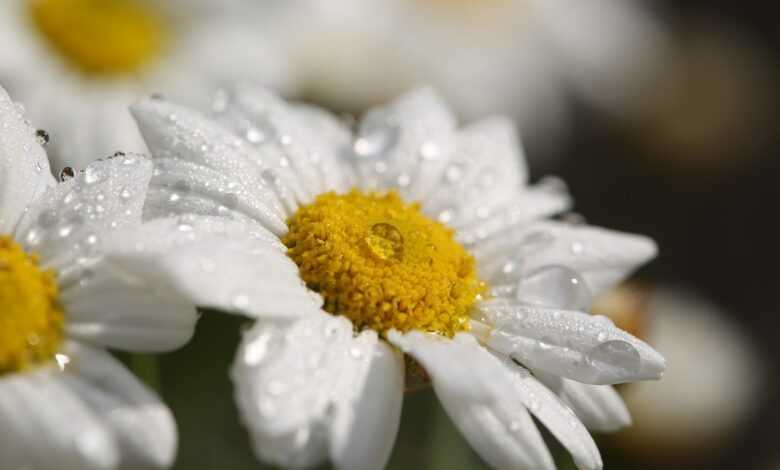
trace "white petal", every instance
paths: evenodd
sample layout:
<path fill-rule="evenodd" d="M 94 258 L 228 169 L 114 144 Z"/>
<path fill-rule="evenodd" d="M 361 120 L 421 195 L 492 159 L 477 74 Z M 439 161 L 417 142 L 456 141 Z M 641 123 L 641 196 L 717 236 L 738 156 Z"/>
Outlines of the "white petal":
<path fill-rule="evenodd" d="M 330 452 L 335 467 L 342 470 L 381 469 L 385 467 L 390 457 L 400 422 L 404 388 L 404 362 L 400 353 L 382 340 L 374 344 L 373 355 L 365 365 L 366 370 L 355 371 L 362 377 L 355 377 L 353 382 L 342 381 L 342 386 L 345 399 L 338 403 L 338 410 L 333 426 Z M 355 342 L 374 342 L 372 335 L 363 335 L 358 337 Z M 351 355 L 364 349 L 371 351 L 370 345 L 349 350 Z M 362 386 L 356 386 L 362 381 Z"/>
<path fill-rule="evenodd" d="M 491 326 L 480 338 L 487 346 L 517 360 L 526 367 L 543 370 L 582 382 L 594 384 L 611 384 L 660 378 L 665 368 L 665 361 L 661 355 L 645 343 L 618 328 L 607 318 L 574 311 L 538 307 L 504 299 L 494 299 L 477 304 L 478 320 Z"/>
<path fill-rule="evenodd" d="M 434 388 L 447 413 L 464 436 L 481 457 L 493 467 L 499 470 L 521 468 L 554 469 L 554 463 L 536 427 L 522 402 L 511 398 L 517 394 L 513 388 L 511 376 L 496 358 L 483 348 L 469 335 L 458 334 L 453 340 L 444 337 L 416 332 L 412 332 L 402 335 L 396 331 L 390 331 L 387 338 L 421 363 L 432 378 Z"/>
<path fill-rule="evenodd" d="M 326 459 L 330 448 L 336 461 L 348 469 L 361 463 L 376 463 L 366 468 L 380 468 L 388 456 L 399 418 L 402 368 L 398 357 L 385 349 L 377 349 L 379 343 L 375 333 L 367 331 L 355 338 L 351 323 L 343 317 L 337 317 L 321 312 L 314 312 L 289 326 L 259 323 L 247 332 L 240 348 L 231 374 L 236 387 L 236 398 L 244 423 L 250 430 L 253 446 L 260 458 L 278 465 L 295 468 L 314 465 Z M 375 391 L 381 383 L 389 386 L 381 392 L 389 401 L 365 416 L 359 416 L 371 402 L 366 393 Z M 355 432 L 361 432 L 366 449 L 345 449 L 347 443 L 354 444 Z M 377 373 L 388 372 L 390 376 L 379 382 L 370 370 L 378 368 Z M 365 428 L 375 420 L 382 420 L 382 426 Z"/>
<path fill-rule="evenodd" d="M 398 189 L 407 200 L 420 200 L 436 186 L 453 149 L 455 121 L 453 115 L 438 95 L 425 87 L 403 95 L 385 107 L 370 110 L 361 121 L 358 133 L 351 152 L 346 152 L 345 158 L 350 158 L 360 179 L 359 184 L 362 189 L 372 190 Z"/>
<path fill-rule="evenodd" d="M 148 145 L 154 158 L 174 159 L 178 158 L 216 170 L 228 178 L 235 179 L 243 188 L 258 192 L 268 208 L 258 215 L 258 219 L 264 226 L 278 234 L 282 233 L 287 229 L 284 224 L 285 212 L 273 190 L 267 182 L 268 176 L 267 170 L 273 169 L 267 162 L 262 161 L 260 154 L 241 139 L 215 122 L 206 118 L 195 111 L 160 100 L 146 99 L 132 106 L 131 110 Z"/>
<path fill-rule="evenodd" d="M 590 226 L 579 226 L 550 221 L 540 221 L 533 224 L 502 232 L 493 237 L 479 242 L 473 247 L 472 252 L 483 263 L 490 264 L 513 262 L 523 268 L 517 272 L 521 275 L 547 265 L 562 265 L 573 269 L 583 275 L 592 293 L 597 296 L 617 284 L 635 269 L 655 256 L 657 251 L 655 243 L 647 237 L 617 232 Z"/>
<path fill-rule="evenodd" d="M 572 410 L 536 379 L 524 368 L 513 363 L 511 359 L 499 358 L 510 375 L 516 394 L 523 403 L 548 429 L 572 455 L 575 463 L 579 469 L 602 469 L 602 461 L 597 447 L 591 436 Z"/>
<path fill-rule="evenodd" d="M 127 273 L 141 279 L 150 279 L 156 291 L 169 293 L 198 305 L 257 316 L 294 317 L 319 309 L 323 301 L 319 295 L 307 289 L 299 277 L 297 267 L 284 253 L 278 240 L 269 240 L 269 233 L 255 224 L 247 225 L 221 218 L 189 215 L 175 218 L 153 220 L 132 231 L 127 230 L 116 234 L 106 241 L 107 258 Z"/>
<path fill-rule="evenodd" d="M 178 437 L 175 421 L 172 414 L 156 395 L 124 368 L 124 366 L 106 352 L 77 343 L 70 343 L 67 350 L 75 374 L 66 374 L 71 385 L 94 411 L 112 430 L 122 450 L 122 465 L 126 468 L 167 468 L 172 465 L 176 453 Z"/>
<path fill-rule="evenodd" d="M 456 228 L 460 228 L 476 222 L 481 222 L 505 205 L 520 200 L 519 192 L 526 183 L 527 175 L 524 156 L 515 132 L 514 125 L 510 120 L 503 118 L 489 118 L 475 123 L 461 130 L 455 138 L 455 148 L 441 175 L 435 190 L 423 200 L 423 207 L 428 214 Z"/>
<path fill-rule="evenodd" d="M 629 426 L 631 422 L 631 416 L 622 398 L 612 386 L 604 385 L 590 385 L 563 378 L 556 375 L 541 371 L 533 371 L 536 377 L 570 406 L 581 421 L 589 429 L 601 432 L 613 432 Z"/>
<path fill-rule="evenodd" d="M 160 269 L 153 272 L 148 276 L 142 276 L 124 267 L 120 260 L 115 260 L 111 255 L 102 257 L 85 266 L 77 273 L 68 273 L 79 280 L 64 284 L 60 298 L 68 315 L 66 330 L 70 336 L 116 349 L 136 351 L 166 351 L 182 346 L 193 336 L 197 313 L 192 303 L 184 297 L 166 289 L 162 283 L 172 274 L 156 261 L 164 254 L 146 255 L 146 261 Z"/>
<path fill-rule="evenodd" d="M 152 171 L 152 162 L 146 158 L 136 155 L 120 155 L 115 158 L 94 162 L 72 179 L 48 190 L 22 219 L 17 231 L 17 239 L 29 250 L 39 253 L 44 264 L 58 269 L 77 258 L 93 256 L 100 249 L 102 238 L 105 233 L 140 222 L 145 193 Z"/>
<path fill-rule="evenodd" d="M 92 410 L 84 404 L 64 375 L 48 367 L 31 372 L 4 376 L 0 381 L 0 426 L 4 430 L 2 440 L 16 443 L 7 447 L 11 454 L 3 454 L 3 462 L 21 463 L 21 468 L 35 468 L 41 470 L 95 470 L 114 469 L 118 466 L 120 458 L 119 449 L 111 431 Z"/>
<path fill-rule="evenodd" d="M 12 101 L 4 89 L 0 85 L 0 233 L 11 233 L 27 207 L 49 187 L 55 183 L 50 171 L 47 156 L 35 138 L 35 130 L 25 120 L 17 105 Z"/>
<path fill-rule="evenodd" d="M 265 192 L 246 185 L 235 175 L 210 168 L 204 165 L 177 158 L 156 158 L 155 163 L 155 172 L 151 181 L 144 211 L 144 219 L 190 213 L 219 216 L 262 223 L 270 209 Z"/>
<path fill-rule="evenodd" d="M 457 239 L 467 245 L 471 245 L 492 236 L 502 236 L 502 232 L 510 230 L 520 225 L 525 224 L 563 212 L 571 207 L 572 200 L 565 186 L 559 179 L 549 178 L 536 185 L 518 190 L 512 200 L 496 206 L 475 206 L 473 212 L 475 218 L 465 225 L 457 228 Z"/>
<path fill-rule="evenodd" d="M 217 119 L 252 144 L 269 164 L 279 162 L 275 169 L 280 176 L 299 196 L 301 202 L 308 202 L 317 194 L 331 190 L 345 193 L 354 183 L 354 177 L 341 160 L 340 154 L 351 142 L 351 133 L 340 121 L 323 110 L 291 104 L 269 91 L 250 84 L 243 84 L 224 92 L 225 106 L 216 113 Z"/>

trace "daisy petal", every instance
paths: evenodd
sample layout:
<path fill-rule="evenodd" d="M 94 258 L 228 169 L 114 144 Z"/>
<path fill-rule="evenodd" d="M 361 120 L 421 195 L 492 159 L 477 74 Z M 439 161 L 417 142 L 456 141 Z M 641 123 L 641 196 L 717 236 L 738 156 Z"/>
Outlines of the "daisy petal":
<path fill-rule="evenodd" d="M 364 190 L 382 190 L 397 189 L 407 200 L 420 200 L 436 186 L 451 155 L 453 137 L 456 123 L 452 114 L 438 95 L 430 89 L 422 88 L 403 95 L 385 107 L 372 109 L 363 117 L 351 152 L 347 152 L 346 158 L 351 158 L 360 179 L 358 183 Z"/>
<path fill-rule="evenodd" d="M 457 228 L 457 236 L 458 240 L 469 246 L 479 241 L 519 226 L 563 212 L 569 209 L 572 204 L 572 200 L 568 192 L 558 179 L 548 179 L 538 184 L 520 190 L 512 200 L 496 207 L 484 206 L 484 211 L 477 206 L 474 211 L 475 218 L 465 225 Z"/>
<path fill-rule="evenodd" d="M 155 159 L 183 159 L 222 173 L 227 177 L 235 179 L 237 190 L 255 191 L 265 203 L 266 209 L 258 217 L 258 221 L 279 235 L 286 230 L 284 219 L 286 214 L 279 200 L 268 182 L 268 170 L 273 168 L 263 161 L 260 155 L 244 141 L 226 129 L 193 110 L 157 99 L 145 99 L 130 108 Z"/>
<path fill-rule="evenodd" d="M 478 221 L 481 222 L 500 207 L 519 198 L 519 194 L 527 179 L 527 171 L 525 167 L 525 159 L 518 141 L 513 124 L 509 119 L 496 117 L 482 120 L 459 131 L 455 141 L 455 148 L 440 178 L 435 190 L 422 201 L 426 212 L 453 227 L 459 228 Z"/>
<path fill-rule="evenodd" d="M 158 282 L 167 275 L 164 271 L 155 272 L 153 277 L 142 277 L 123 267 L 109 255 L 85 266 L 78 274 L 78 281 L 65 284 L 59 297 L 68 314 L 67 332 L 72 337 L 113 348 L 134 351 L 166 351 L 182 346 L 192 337 L 197 317 L 196 309 L 184 298 L 164 289 Z M 146 257 L 153 263 L 160 254 Z"/>
<path fill-rule="evenodd" d="M 260 224 L 270 210 L 264 193 L 248 187 L 235 178 L 206 166 L 177 158 L 156 158 L 155 163 L 155 174 L 151 181 L 144 210 L 144 219 L 148 219 L 190 213 L 209 215 L 228 216 L 232 218 Z"/>
<path fill-rule="evenodd" d="M 519 468 L 554 469 L 554 463 L 532 419 L 521 401 L 512 399 L 517 393 L 514 389 L 511 376 L 498 360 L 482 347 L 469 335 L 459 334 L 452 340 L 443 337 L 414 331 L 402 335 L 393 329 L 388 334 L 389 340 L 421 363 L 432 378 L 433 386 L 447 413 L 475 450 L 490 465 L 498 470 Z"/>
<path fill-rule="evenodd" d="M 345 192 L 353 185 L 354 177 L 338 156 L 351 141 L 350 131 L 334 117 L 319 109 L 289 104 L 268 90 L 249 84 L 242 84 L 226 92 L 224 109 L 217 113 L 217 119 L 253 145 L 267 163 L 280 162 L 275 170 L 293 190 L 306 197 L 300 202 L 309 202 L 317 194 L 331 190 Z M 296 181 L 289 181 L 291 176 Z"/>
<path fill-rule="evenodd" d="M 129 275 L 142 279 L 150 279 L 155 291 L 191 301 L 197 305 L 259 316 L 290 318 L 318 309 L 322 304 L 322 297 L 307 289 L 299 277 L 296 265 L 285 255 L 278 240 L 270 241 L 268 232 L 256 225 L 249 225 L 216 217 L 207 217 L 190 215 L 177 218 L 159 219 L 145 223 L 136 229 L 114 234 L 106 243 L 107 259 Z"/>
<path fill-rule="evenodd" d="M 15 445 L 9 445 L 2 457 L 4 464 L 14 462 L 21 464 L 20 468 L 34 468 L 42 470 L 64 469 L 69 470 L 105 470 L 117 468 L 120 458 L 119 449 L 111 431 L 89 407 L 84 404 L 63 373 L 48 367 L 31 372 L 11 375 L 0 379 L 0 425 L 5 431 L 2 440 L 14 441 Z"/>
<path fill-rule="evenodd" d="M 373 356 L 367 365 L 369 372 L 359 371 L 366 376 L 362 387 L 352 387 L 343 391 L 351 399 L 345 404 L 341 404 L 334 423 L 330 452 L 335 466 L 340 470 L 380 469 L 385 467 L 390 457 L 400 422 L 404 383 L 404 366 L 403 359 L 399 352 L 382 341 L 375 343 Z M 372 335 L 363 334 L 356 339 L 356 343 L 362 340 L 373 339 Z M 349 350 L 352 356 L 363 348 Z"/>
<path fill-rule="evenodd" d="M 130 225 L 137 224 L 141 219 L 141 211 L 147 186 L 152 173 L 152 164 L 150 160 L 138 155 L 118 155 L 117 157 L 92 163 L 75 177 L 52 188 L 44 194 L 22 220 L 17 231 L 17 238 L 27 250 L 39 253 L 43 264 L 60 270 L 77 259 L 93 256 L 100 248 L 102 236 L 106 233 Z"/>
<path fill-rule="evenodd" d="M 583 424 L 578 419 L 574 412 L 547 388 L 532 376 L 529 371 L 506 358 L 499 358 L 509 373 L 517 396 L 536 418 L 544 424 L 547 428 L 571 454 L 578 469 L 601 469 L 603 465 L 597 446 Z"/>
<path fill-rule="evenodd" d="M 519 277 L 542 266 L 553 265 L 561 265 L 571 268 L 583 275 L 592 293 L 597 296 L 613 287 L 640 265 L 653 258 L 657 252 L 656 244 L 650 239 L 644 236 L 622 233 L 590 226 L 579 226 L 551 221 L 539 221 L 534 224 L 499 233 L 498 235 L 477 243 L 471 251 L 484 264 L 514 263 L 522 268 L 518 271 Z"/>
<path fill-rule="evenodd" d="M 661 355 L 645 343 L 618 328 L 606 317 L 589 315 L 580 312 L 538 307 L 504 299 L 494 299 L 477 304 L 478 320 L 492 326 L 479 338 L 489 347 L 518 361 L 527 367 L 546 371 L 582 382 L 593 384 L 611 384 L 660 378 L 665 368 L 665 360 Z"/>
<path fill-rule="evenodd" d="M 46 154 L 35 138 L 35 131 L 25 120 L 17 105 L 10 98 L 4 89 L 0 87 L 0 159 L 0 233 L 11 233 L 27 207 L 49 187 L 56 184 L 51 174 Z"/>
<path fill-rule="evenodd" d="M 252 435 L 254 449 L 261 458 L 281 466 L 294 467 L 311 466 L 326 460 L 330 446 L 334 459 L 348 469 L 364 463 L 370 464 L 367 468 L 381 468 L 388 456 L 399 418 L 402 368 L 396 364 L 401 361 L 388 350 L 377 349 L 379 343 L 375 332 L 366 332 L 355 338 L 351 323 L 344 318 L 315 311 L 290 326 L 257 323 L 244 337 L 231 374 L 236 387 L 237 401 L 245 423 Z M 375 404 L 367 394 L 376 390 L 381 385 L 389 385 L 381 392 L 388 400 L 363 417 L 357 414 L 366 411 L 368 403 Z M 362 432 L 361 438 L 367 447 L 363 449 L 346 449 L 345 445 L 358 432 Z M 390 372 L 390 376 L 379 382 L 371 370 L 378 367 L 377 373 Z M 380 427 L 365 427 L 377 419 L 386 420 Z"/>
<path fill-rule="evenodd" d="M 612 386 L 604 385 L 590 385 L 563 378 L 556 375 L 540 371 L 534 371 L 535 376 L 566 403 L 570 406 L 581 421 L 589 429 L 601 432 L 614 432 L 631 425 L 631 416 L 622 398 Z"/>
<path fill-rule="evenodd" d="M 122 465 L 128 468 L 167 468 L 172 465 L 176 452 L 178 436 L 174 419 L 171 413 L 155 394 L 142 384 L 115 359 L 105 352 L 82 344 L 70 343 L 67 350 L 78 374 L 66 374 L 70 384 L 94 411 L 112 430 L 122 450 Z"/>

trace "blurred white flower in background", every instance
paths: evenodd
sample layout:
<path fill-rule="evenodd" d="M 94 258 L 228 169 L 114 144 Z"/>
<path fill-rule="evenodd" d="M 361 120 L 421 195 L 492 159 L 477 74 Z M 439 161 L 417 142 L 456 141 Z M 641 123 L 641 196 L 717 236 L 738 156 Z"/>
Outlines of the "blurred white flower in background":
<path fill-rule="evenodd" d="M 321 109 L 288 103 L 262 88 L 240 86 L 218 92 L 213 118 L 157 98 L 145 100 L 131 108 L 156 163 L 145 210 L 148 227 L 166 227 L 174 216 L 192 232 L 221 221 L 226 241 L 187 258 L 178 273 L 205 286 L 197 293 L 199 305 L 248 315 L 257 321 L 245 334 L 232 371 L 237 402 L 259 458 L 290 468 L 311 467 L 329 459 L 340 469 L 382 469 L 389 458 L 399 423 L 406 374 L 428 377 L 448 414 L 477 452 L 495 469 L 555 467 L 532 415 L 558 439 L 581 469 L 601 469 L 600 453 L 586 429 L 615 430 L 631 422 L 625 406 L 610 384 L 660 378 L 666 361 L 648 345 L 616 327 L 608 318 L 586 314 L 592 296 L 604 292 L 656 254 L 655 244 L 645 237 L 549 220 L 550 216 L 567 209 L 572 201 L 559 181 L 529 186 L 526 165 L 510 120 L 494 117 L 460 128 L 447 106 L 429 89 L 416 90 L 366 114 L 355 135 L 341 121 Z"/>
<path fill-rule="evenodd" d="M 145 148 L 127 110 L 128 105 L 147 93 L 160 92 L 196 103 L 218 82 L 237 77 L 259 80 L 269 85 L 282 86 L 285 81 L 283 63 L 259 40 L 258 27 L 244 20 L 244 0 L 211 1 L 207 0 L 3 0 L 0 4 L 0 83 L 25 105 L 31 119 L 51 134 L 53 143 L 49 150 L 55 172 L 66 166 L 84 167 L 92 158 L 109 155 L 117 150 L 144 152 Z"/>
<path fill-rule="evenodd" d="M 144 157 L 128 154 L 92 164 L 68 181 L 57 184 L 50 173 L 46 154 L 38 143 L 36 132 L 0 87 L 0 430 L 0 466 L 4 469 L 73 470 L 164 467 L 172 465 L 177 449 L 177 430 L 172 414 L 159 398 L 102 348 L 107 347 L 128 351 L 162 351 L 177 348 L 191 339 L 197 312 L 186 296 L 162 287 L 170 283 L 174 272 L 168 257 L 171 251 L 138 251 L 150 238 L 139 229 L 147 185 L 152 173 L 152 163 Z"/>
<path fill-rule="evenodd" d="M 716 304 L 689 290 L 670 287 L 660 287 L 649 290 L 643 314 L 647 325 L 642 335 L 664 354 L 670 364 L 663 381 L 628 385 L 624 390 L 623 396 L 635 420 L 635 425 L 618 436 L 620 443 L 654 461 L 669 461 L 719 448 L 732 440 L 752 416 L 763 397 L 763 386 L 766 380 L 766 367 L 747 333 Z"/>
<path fill-rule="evenodd" d="M 646 92 L 665 56 L 665 37 L 648 11 L 636 0 L 452 0 L 356 0 L 348 1 L 286 0 L 257 3 L 262 6 L 258 24 L 270 37 L 276 49 L 286 55 L 292 63 L 296 89 L 303 91 L 306 97 L 343 111 L 363 110 L 420 84 L 431 84 L 441 91 L 460 116 L 472 118 L 494 113 L 508 114 L 518 120 L 523 134 L 541 140 L 555 138 L 567 125 L 567 95 L 574 92 L 596 104 L 615 111 L 631 105 L 637 96 Z"/>

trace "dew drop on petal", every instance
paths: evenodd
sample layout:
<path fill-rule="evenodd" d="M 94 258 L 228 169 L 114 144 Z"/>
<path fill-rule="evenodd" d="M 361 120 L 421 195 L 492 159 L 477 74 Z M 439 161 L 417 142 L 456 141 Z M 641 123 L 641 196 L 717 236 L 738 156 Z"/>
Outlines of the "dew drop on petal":
<path fill-rule="evenodd" d="M 620 340 L 612 340 L 601 343 L 588 353 L 587 358 L 590 362 L 597 363 L 603 363 L 630 370 L 635 370 L 639 368 L 641 361 L 640 353 L 630 343 Z"/>

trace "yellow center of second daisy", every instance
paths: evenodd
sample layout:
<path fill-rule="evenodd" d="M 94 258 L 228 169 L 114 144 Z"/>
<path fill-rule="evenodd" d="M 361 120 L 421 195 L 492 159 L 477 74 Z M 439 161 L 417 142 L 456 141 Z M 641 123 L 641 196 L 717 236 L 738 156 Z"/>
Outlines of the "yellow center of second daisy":
<path fill-rule="evenodd" d="M 57 301 L 58 291 L 55 272 L 41 269 L 36 256 L 28 254 L 8 236 L 0 235 L 0 376 L 6 373 L 20 371 L 53 358 L 60 345 L 62 339 L 64 314 Z"/>
<path fill-rule="evenodd" d="M 90 75 L 105 76 L 129 74 L 138 71 L 159 55 L 166 42 L 166 31 L 162 19 L 153 8 L 153 3 L 140 0 L 29 0 L 30 13 L 35 26 L 49 44 L 70 63 L 83 72 Z"/>
<path fill-rule="evenodd" d="M 406 204 L 396 192 L 367 194 L 354 190 L 344 195 L 326 193 L 318 196 L 313 203 L 300 207 L 287 222 L 289 230 L 283 241 L 288 248 L 288 256 L 295 261 L 307 286 L 322 295 L 326 312 L 348 317 L 358 329 L 369 328 L 382 333 L 394 328 L 404 332 L 414 329 L 451 336 L 469 328 L 468 309 L 486 287 L 476 276 L 474 259 L 454 238 L 452 230 L 424 215 L 417 204 Z"/>

